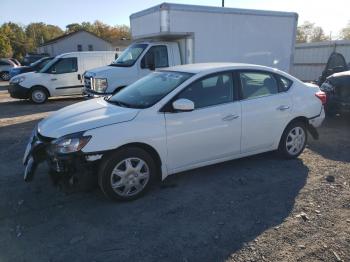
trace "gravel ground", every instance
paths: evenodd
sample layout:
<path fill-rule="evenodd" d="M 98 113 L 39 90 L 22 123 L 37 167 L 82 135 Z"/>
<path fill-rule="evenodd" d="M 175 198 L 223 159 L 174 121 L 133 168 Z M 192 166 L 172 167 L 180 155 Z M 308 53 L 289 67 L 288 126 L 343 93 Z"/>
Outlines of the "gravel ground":
<path fill-rule="evenodd" d="M 320 131 L 320 141 L 310 140 L 307 149 L 298 159 L 288 161 L 279 159 L 275 153 L 268 153 L 198 169 L 169 177 L 166 181 L 154 186 L 147 195 L 136 201 L 125 203 L 113 203 L 105 199 L 99 189 L 89 193 L 62 194 L 52 186 L 46 174 L 46 167 L 41 165 L 34 181 L 28 185 L 23 181 L 21 160 L 26 142 L 35 124 L 50 112 L 81 100 L 81 98 L 50 99 L 46 104 L 39 106 L 9 98 L 4 86 L 0 88 L 0 261 L 328 261 L 350 261 L 350 117 L 339 117 L 326 121 Z"/>

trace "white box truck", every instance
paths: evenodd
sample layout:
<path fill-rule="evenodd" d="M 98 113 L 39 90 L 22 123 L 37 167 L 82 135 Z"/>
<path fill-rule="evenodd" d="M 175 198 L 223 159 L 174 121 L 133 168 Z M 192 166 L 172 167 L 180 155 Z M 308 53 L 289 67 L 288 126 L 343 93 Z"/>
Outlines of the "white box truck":
<path fill-rule="evenodd" d="M 154 69 L 182 64 L 205 62 L 226 62 L 249 63 L 270 66 L 289 72 L 293 59 L 293 54 L 298 14 L 297 13 L 272 11 L 252 10 L 164 3 L 154 7 L 135 13 L 130 16 L 131 31 L 134 42 L 111 65 L 87 71 L 84 75 L 84 84 L 83 93 L 90 96 L 110 95 L 140 78 L 148 74 Z"/>

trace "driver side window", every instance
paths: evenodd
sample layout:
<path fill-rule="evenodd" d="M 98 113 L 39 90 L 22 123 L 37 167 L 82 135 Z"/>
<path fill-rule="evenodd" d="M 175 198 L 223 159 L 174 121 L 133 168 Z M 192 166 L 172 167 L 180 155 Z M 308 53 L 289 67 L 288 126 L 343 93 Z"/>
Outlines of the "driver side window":
<path fill-rule="evenodd" d="M 59 74 L 77 72 L 78 70 L 77 59 L 76 57 L 72 57 L 70 58 L 63 58 L 57 61 L 51 68 L 50 73 L 55 74 Z"/>
<path fill-rule="evenodd" d="M 191 84 L 183 91 L 177 96 L 177 99 L 182 98 L 188 99 L 195 103 L 195 109 L 222 104 L 226 103 L 233 102 L 234 98 L 233 85 L 233 79 L 231 73 L 227 72 L 228 73 L 222 73 L 210 76 L 197 81 Z"/>
<path fill-rule="evenodd" d="M 158 45 L 160 46 L 154 46 L 149 49 L 143 58 L 141 62 L 141 68 L 149 68 L 151 64 L 153 64 L 155 68 L 169 67 L 168 58 L 168 54 L 167 47 L 163 45 Z"/>

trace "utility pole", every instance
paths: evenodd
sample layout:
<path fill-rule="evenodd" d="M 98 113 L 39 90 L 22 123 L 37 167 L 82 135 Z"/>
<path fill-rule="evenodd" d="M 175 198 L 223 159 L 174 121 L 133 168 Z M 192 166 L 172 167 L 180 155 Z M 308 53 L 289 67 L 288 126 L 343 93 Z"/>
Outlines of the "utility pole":
<path fill-rule="evenodd" d="M 224 0 L 222 0 L 222 7 L 224 7 Z"/>

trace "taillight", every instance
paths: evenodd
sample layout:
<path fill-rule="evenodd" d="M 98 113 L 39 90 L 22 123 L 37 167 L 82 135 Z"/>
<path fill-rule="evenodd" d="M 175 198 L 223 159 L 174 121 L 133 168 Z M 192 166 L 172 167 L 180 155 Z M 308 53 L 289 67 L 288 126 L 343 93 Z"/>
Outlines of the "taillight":
<path fill-rule="evenodd" d="M 316 94 L 315 92 L 315 96 L 320 99 L 323 105 L 326 103 L 327 99 L 326 93 L 322 91 L 318 91 Z"/>

